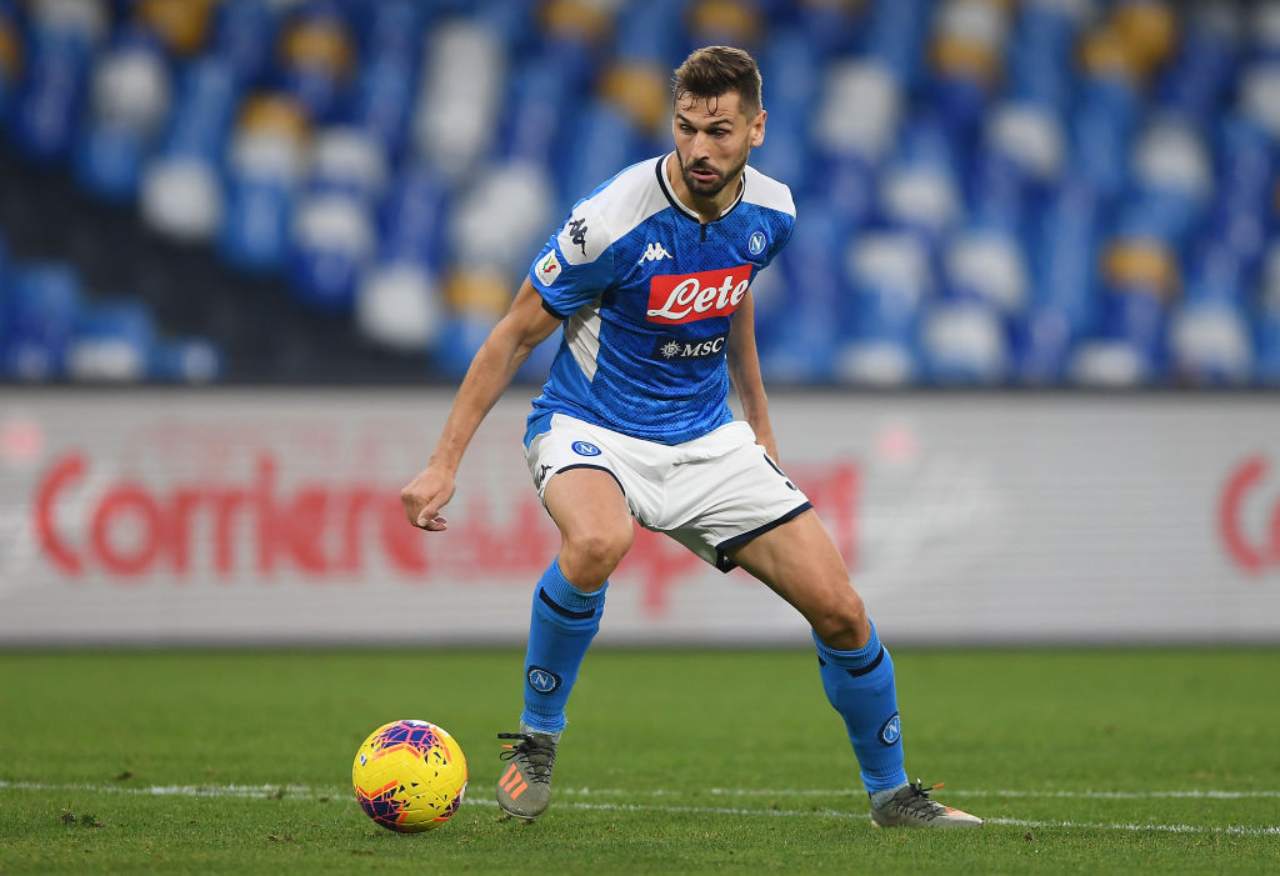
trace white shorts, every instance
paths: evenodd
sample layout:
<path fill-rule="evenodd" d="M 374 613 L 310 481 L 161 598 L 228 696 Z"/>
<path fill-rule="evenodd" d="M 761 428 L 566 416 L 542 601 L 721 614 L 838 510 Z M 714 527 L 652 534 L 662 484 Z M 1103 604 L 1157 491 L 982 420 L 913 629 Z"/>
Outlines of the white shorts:
<path fill-rule="evenodd" d="M 534 437 L 525 454 L 540 498 L 553 475 L 576 468 L 595 468 L 611 473 L 621 488 L 633 517 L 645 528 L 666 533 L 726 573 L 736 565 L 725 554 L 812 507 L 807 498 L 768 457 L 747 422 L 734 421 L 696 439 L 678 445 L 665 445 L 632 437 L 558 413 L 552 416 L 549 430 Z"/>

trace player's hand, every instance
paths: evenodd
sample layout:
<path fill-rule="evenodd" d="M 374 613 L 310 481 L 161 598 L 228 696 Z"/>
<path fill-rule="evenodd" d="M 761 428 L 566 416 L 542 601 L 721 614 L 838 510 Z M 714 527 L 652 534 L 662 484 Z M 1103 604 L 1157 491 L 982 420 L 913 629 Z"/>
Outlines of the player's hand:
<path fill-rule="evenodd" d="M 443 531 L 447 529 L 447 520 L 438 513 L 451 499 L 455 490 L 454 477 L 451 473 L 430 465 L 401 490 L 401 499 L 407 518 L 412 525 L 428 531 Z"/>

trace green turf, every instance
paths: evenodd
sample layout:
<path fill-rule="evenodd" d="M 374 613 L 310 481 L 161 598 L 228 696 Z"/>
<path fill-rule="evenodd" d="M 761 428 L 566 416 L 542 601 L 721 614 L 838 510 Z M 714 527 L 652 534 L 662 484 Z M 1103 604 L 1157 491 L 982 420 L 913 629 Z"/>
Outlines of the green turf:
<path fill-rule="evenodd" d="M 545 819 L 531 826 L 499 821 L 490 800 L 499 768 L 494 732 L 513 729 L 520 691 L 520 656 L 514 651 L 250 653 L 155 652 L 0 655 L 0 807 L 0 872 L 99 871 L 346 872 L 371 866 L 503 872 L 741 872 L 1279 871 L 1280 834 L 1255 831 L 1280 825 L 1280 797 L 1091 799 L 1047 795 L 1052 792 L 1186 790 L 1276 791 L 1280 780 L 1280 650 L 910 652 L 895 652 L 909 770 L 958 793 L 943 799 L 984 816 L 1048 822 L 1246 827 L 1255 833 L 1128 831 L 1100 827 L 992 825 L 962 833 L 879 831 L 869 828 L 842 728 L 824 700 L 811 652 L 597 652 L 589 657 L 575 694 L 556 775 L 557 801 Z M 349 763 L 358 744 L 373 726 L 401 716 L 430 719 L 453 732 L 470 758 L 472 803 L 438 832 L 396 836 L 369 822 L 348 796 Z M 149 796 L 137 792 L 152 785 L 307 785 L 263 798 Z M 982 796 L 997 789 L 1038 793 L 1032 797 Z"/>

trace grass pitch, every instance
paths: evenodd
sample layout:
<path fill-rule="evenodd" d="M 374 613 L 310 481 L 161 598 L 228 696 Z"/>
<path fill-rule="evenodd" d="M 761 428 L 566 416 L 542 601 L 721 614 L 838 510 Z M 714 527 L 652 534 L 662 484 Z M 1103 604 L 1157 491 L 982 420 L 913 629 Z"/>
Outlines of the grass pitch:
<path fill-rule="evenodd" d="M 375 867 L 505 873 L 630 872 L 1174 871 L 1261 872 L 1280 870 L 1280 651 L 914 651 L 895 650 L 909 772 L 948 785 L 937 797 L 992 820 L 978 832 L 873 831 L 840 721 L 825 701 L 811 652 L 598 651 L 589 655 L 572 702 L 549 814 L 533 825 L 500 821 L 492 800 L 500 765 L 495 732 L 515 729 L 521 691 L 521 655 L 514 651 L 0 653 L 0 873 L 135 870 L 154 872 L 347 872 Z M 397 836 L 369 822 L 350 797 L 350 760 L 364 735 L 384 721 L 411 716 L 440 723 L 462 743 L 472 772 L 468 803 L 451 823 L 427 835 Z"/>

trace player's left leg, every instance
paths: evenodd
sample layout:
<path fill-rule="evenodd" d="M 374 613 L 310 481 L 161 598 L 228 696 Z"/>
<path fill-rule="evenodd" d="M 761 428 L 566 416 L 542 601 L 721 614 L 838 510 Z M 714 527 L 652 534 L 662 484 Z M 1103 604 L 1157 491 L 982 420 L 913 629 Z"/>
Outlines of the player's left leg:
<path fill-rule="evenodd" d="M 729 558 L 770 587 L 803 614 L 812 627 L 824 689 L 831 704 L 843 718 L 860 767 L 862 780 L 871 798 L 873 822 L 882 826 L 977 826 L 982 820 L 929 799 L 925 788 L 907 783 L 892 658 L 882 645 L 860 597 L 851 584 L 842 558 L 814 510 L 809 510 L 757 536 L 729 553 Z"/>

